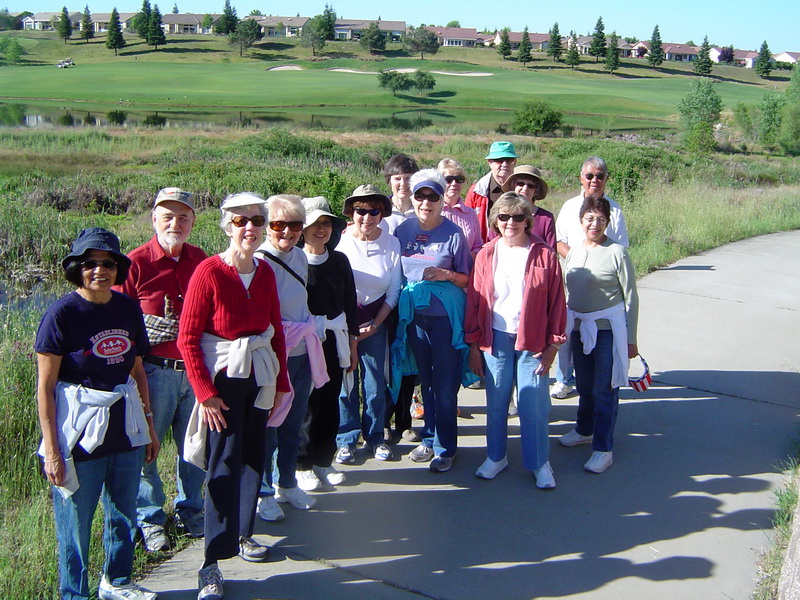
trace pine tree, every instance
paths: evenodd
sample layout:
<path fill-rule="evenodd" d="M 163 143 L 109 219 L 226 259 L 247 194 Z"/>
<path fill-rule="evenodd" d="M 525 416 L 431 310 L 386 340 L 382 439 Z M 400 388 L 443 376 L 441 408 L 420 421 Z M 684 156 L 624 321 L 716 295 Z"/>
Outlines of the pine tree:
<path fill-rule="evenodd" d="M 177 3 L 174 3 L 172 10 L 172 14 L 179 14 L 179 11 Z"/>
<path fill-rule="evenodd" d="M 599 17 L 595 27 L 594 33 L 592 35 L 592 40 L 589 49 L 589 54 L 595 57 L 597 63 L 600 57 L 605 57 L 606 53 L 606 40 L 604 30 L 604 25 L 601 17 Z"/>
<path fill-rule="evenodd" d="M 558 24 L 556 21 L 551 29 L 549 33 L 549 43 L 547 51 L 548 56 L 552 57 L 554 61 L 558 62 L 560 59 L 564 51 Z"/>
<path fill-rule="evenodd" d="M 71 37 L 73 29 L 72 23 L 70 19 L 69 14 L 66 7 L 63 7 L 61 13 L 58 23 L 57 31 L 60 38 L 64 39 L 65 45 L 70 37 Z"/>
<path fill-rule="evenodd" d="M 650 43 L 650 48 L 647 57 L 648 62 L 651 67 L 659 67 L 664 61 L 665 55 L 660 34 L 659 26 L 657 24 L 654 28 Z"/>
<path fill-rule="evenodd" d="M 367 28 L 362 31 L 359 41 L 362 48 L 366 49 L 372 54 L 385 50 L 386 42 L 386 36 L 380 29 L 378 24 L 376 21 L 372 21 Z"/>
<path fill-rule="evenodd" d="M 88 4 L 87 4 L 84 11 L 80 26 L 80 30 L 79 34 L 82 39 L 86 40 L 87 44 L 94 36 L 94 29 L 90 11 L 89 10 Z"/>
<path fill-rule="evenodd" d="M 24 49 L 16 38 L 11 38 L 4 51 L 7 64 L 15 65 L 21 62 L 22 57 L 25 53 Z"/>
<path fill-rule="evenodd" d="M 574 69 L 580 64 L 580 54 L 578 46 L 577 34 L 572 30 L 565 60 L 566 64 Z"/>
<path fill-rule="evenodd" d="M 608 40 L 604 67 L 612 76 L 615 71 L 619 69 L 620 65 L 619 48 L 618 49 L 619 36 L 613 31 Z"/>
<path fill-rule="evenodd" d="M 754 68 L 759 77 L 766 78 L 770 75 L 772 68 L 771 55 L 766 39 L 760 48 L 759 55 L 754 64 Z"/>
<path fill-rule="evenodd" d="M 530 40 L 528 27 L 526 26 L 522 33 L 522 38 L 519 45 L 518 50 L 517 60 L 525 65 L 528 62 L 532 62 L 532 57 L 531 53 L 532 47 Z"/>
<path fill-rule="evenodd" d="M 336 35 L 335 30 L 335 23 L 337 16 L 333 7 L 326 4 L 322 15 L 324 19 L 326 40 L 334 40 Z"/>
<path fill-rule="evenodd" d="M 118 49 L 125 47 L 126 43 L 123 36 L 118 13 L 116 7 L 114 7 L 110 17 L 107 35 L 106 47 L 114 50 L 116 56 L 118 52 Z"/>
<path fill-rule="evenodd" d="M 240 51 L 240 56 L 243 56 L 244 50 L 248 49 L 257 41 L 262 38 L 261 28 L 255 20 L 251 19 L 243 19 L 238 25 L 235 32 L 229 34 L 229 43 L 234 46 L 238 46 Z"/>
<path fill-rule="evenodd" d="M 500 42 L 497 47 L 498 52 L 504 60 L 511 55 L 511 45 L 509 37 L 509 32 L 508 28 L 504 28 L 501 32 L 501 38 Z"/>
<path fill-rule="evenodd" d="M 231 6 L 230 0 L 225 0 L 222 17 L 218 20 L 216 27 L 216 33 L 225 35 L 230 34 L 235 32 L 238 25 L 239 20 L 236 13 L 236 9 Z"/>
<path fill-rule="evenodd" d="M 132 20 L 132 28 L 140 37 L 146 40 L 148 35 L 150 23 L 151 11 L 151 6 L 149 0 L 143 0 L 142 8 Z"/>
<path fill-rule="evenodd" d="M 695 73 L 702 76 L 707 76 L 711 75 L 712 69 L 712 62 L 710 56 L 710 50 L 711 48 L 707 36 L 705 36 L 698 52 L 697 60 L 695 61 L 694 68 Z"/>
<path fill-rule="evenodd" d="M 158 46 L 162 46 L 166 44 L 166 37 L 163 29 L 162 16 L 158 7 L 158 5 L 154 5 L 151 13 L 147 39 L 147 44 L 153 46 L 155 50 L 158 50 Z"/>

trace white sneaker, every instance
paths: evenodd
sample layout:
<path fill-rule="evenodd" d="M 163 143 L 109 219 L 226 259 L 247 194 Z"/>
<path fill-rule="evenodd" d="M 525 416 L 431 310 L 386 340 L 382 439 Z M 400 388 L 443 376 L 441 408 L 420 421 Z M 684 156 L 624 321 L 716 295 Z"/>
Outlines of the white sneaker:
<path fill-rule="evenodd" d="M 297 486 L 304 491 L 313 491 L 319 489 L 323 485 L 313 470 L 300 470 L 302 471 L 296 471 Z"/>
<path fill-rule="evenodd" d="M 570 395 L 574 391 L 574 387 L 570 385 L 560 382 L 556 382 L 551 389 L 550 396 L 557 399 L 563 399 Z"/>
<path fill-rule="evenodd" d="M 490 480 L 494 478 L 503 470 L 508 466 L 507 457 L 503 457 L 501 460 L 496 462 L 487 457 L 483 464 L 480 466 L 476 472 L 476 476 L 483 479 Z"/>
<path fill-rule="evenodd" d="M 105 575 L 101 579 L 98 591 L 98 596 L 100 600 L 157 600 L 157 594 L 143 588 L 132 582 L 118 586 L 112 585 Z"/>
<path fill-rule="evenodd" d="M 313 469 L 318 479 L 325 482 L 331 486 L 335 486 L 339 485 L 345 481 L 345 475 L 337 470 L 333 466 L 325 467 L 320 467 L 314 466 Z"/>
<path fill-rule="evenodd" d="M 283 520 L 285 516 L 283 509 L 278 504 L 274 495 L 269 495 L 260 498 L 257 507 L 257 513 L 260 518 L 266 521 L 273 522 Z"/>
<path fill-rule="evenodd" d="M 560 436 L 559 441 L 561 445 L 568 447 L 584 444 L 588 444 L 592 442 L 594 436 L 584 436 L 580 434 L 574 429 L 566 434 Z"/>
<path fill-rule="evenodd" d="M 599 474 L 604 472 L 613 462 L 612 452 L 606 452 L 594 451 L 590 458 L 584 466 L 585 470 L 590 472 Z"/>
<path fill-rule="evenodd" d="M 277 487 L 275 495 L 275 499 L 280 503 L 287 503 L 296 508 L 302 510 L 307 510 L 315 506 L 316 500 L 311 497 L 298 487 L 288 488 Z"/>
<path fill-rule="evenodd" d="M 542 489 L 551 489 L 556 487 L 553 471 L 549 461 L 547 461 L 538 469 L 534 470 L 534 476 L 535 474 L 537 488 Z"/>
<path fill-rule="evenodd" d="M 199 600 L 222 600 L 224 596 L 223 583 L 224 585 L 224 579 L 216 562 L 201 569 L 198 573 L 198 584 L 199 592 L 197 598 Z"/>

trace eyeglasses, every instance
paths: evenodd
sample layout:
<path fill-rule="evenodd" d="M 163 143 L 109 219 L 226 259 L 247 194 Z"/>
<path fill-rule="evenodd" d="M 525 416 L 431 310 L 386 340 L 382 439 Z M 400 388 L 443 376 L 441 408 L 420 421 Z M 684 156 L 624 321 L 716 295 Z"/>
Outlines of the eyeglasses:
<path fill-rule="evenodd" d="M 489 162 L 502 163 L 511 163 L 516 161 L 516 158 L 510 157 L 501 157 L 503 158 L 489 159 Z"/>
<path fill-rule="evenodd" d="M 588 181 L 591 181 L 595 177 L 599 180 L 597 181 L 602 181 L 606 179 L 607 178 L 607 174 L 603 172 L 595 173 L 588 172 L 583 175 Z"/>
<path fill-rule="evenodd" d="M 592 217 L 586 216 L 582 219 L 588 224 L 592 224 L 596 223 L 600 225 L 607 223 L 609 221 L 604 217 L 600 216 L 596 217 Z"/>
<path fill-rule="evenodd" d="M 382 213 L 382 209 L 378 208 L 374 208 L 370 209 L 364 208 L 359 207 L 354 209 L 355 213 L 361 216 L 369 215 L 375 217 Z"/>
<path fill-rule="evenodd" d="M 100 266 L 107 270 L 117 269 L 118 265 L 117 261 L 111 259 L 99 260 L 101 261 L 89 259 L 91 260 L 83 261 L 80 265 L 82 269 L 87 270 L 93 270 Z"/>
<path fill-rule="evenodd" d="M 252 217 L 248 217 L 240 215 L 237 215 L 231 218 L 231 222 L 234 226 L 242 228 L 246 226 L 248 222 L 252 222 L 254 226 L 259 227 L 264 226 L 266 222 L 266 218 L 262 215 L 257 215 Z"/>
<path fill-rule="evenodd" d="M 499 213 L 497 217 L 498 220 L 502 222 L 506 222 L 510 219 L 517 223 L 520 223 L 526 220 L 526 215 L 522 214 L 516 214 L 512 215 L 503 213 Z"/>
<path fill-rule="evenodd" d="M 416 192 L 414 195 L 414 199 L 419 202 L 426 200 L 430 202 L 437 202 L 440 200 L 440 196 L 435 193 L 429 193 Z"/>
<path fill-rule="evenodd" d="M 304 221 L 270 221 L 269 226 L 271 230 L 276 232 L 280 232 L 284 231 L 287 227 L 293 232 L 299 232 L 303 230 L 304 226 Z"/>
<path fill-rule="evenodd" d="M 444 177 L 444 178 L 448 185 L 454 182 L 459 183 L 464 183 L 466 178 L 462 175 L 449 175 Z"/>

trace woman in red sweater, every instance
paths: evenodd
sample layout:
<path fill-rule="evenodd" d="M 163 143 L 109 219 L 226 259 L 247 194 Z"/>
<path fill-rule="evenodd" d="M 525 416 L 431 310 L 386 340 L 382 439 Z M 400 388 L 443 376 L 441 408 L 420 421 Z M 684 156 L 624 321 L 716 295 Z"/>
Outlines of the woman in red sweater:
<path fill-rule="evenodd" d="M 204 458 L 207 463 L 205 506 L 205 560 L 199 572 L 199 600 L 217 600 L 223 597 L 223 578 L 216 561 L 238 555 L 249 562 L 267 559 L 268 549 L 252 538 L 258 490 L 265 465 L 264 437 L 269 411 L 280 403 L 283 393 L 289 391 L 285 344 L 275 278 L 271 268 L 253 256 L 262 241 L 266 215 L 264 199 L 250 192 L 230 196 L 223 202 L 221 226 L 231 241 L 227 250 L 202 262 L 192 276 L 181 317 L 178 344 L 185 361 L 189 380 L 197 398 L 198 428 L 207 435 Z"/>

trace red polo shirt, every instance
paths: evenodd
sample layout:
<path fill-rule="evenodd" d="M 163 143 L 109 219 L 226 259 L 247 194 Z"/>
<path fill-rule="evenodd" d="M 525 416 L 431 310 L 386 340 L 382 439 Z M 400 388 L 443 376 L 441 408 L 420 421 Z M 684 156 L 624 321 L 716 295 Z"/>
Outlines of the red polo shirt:
<path fill-rule="evenodd" d="M 165 300 L 169 296 L 173 312 L 179 317 L 182 311 L 185 296 L 192 275 L 197 266 L 208 257 L 203 250 L 196 246 L 184 242 L 179 261 L 175 260 L 166 254 L 154 234 L 150 241 L 130 252 L 128 256 L 132 262 L 126 282 L 114 288 L 137 300 L 143 313 L 163 317 L 165 310 Z M 182 357 L 177 345 L 177 339 L 152 346 L 151 354 L 164 358 L 181 359 Z"/>

